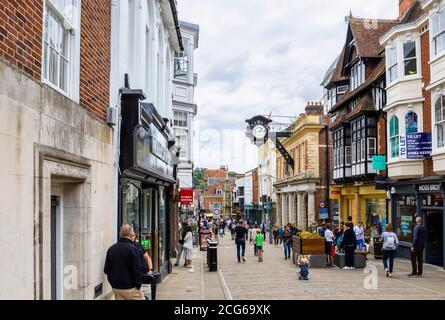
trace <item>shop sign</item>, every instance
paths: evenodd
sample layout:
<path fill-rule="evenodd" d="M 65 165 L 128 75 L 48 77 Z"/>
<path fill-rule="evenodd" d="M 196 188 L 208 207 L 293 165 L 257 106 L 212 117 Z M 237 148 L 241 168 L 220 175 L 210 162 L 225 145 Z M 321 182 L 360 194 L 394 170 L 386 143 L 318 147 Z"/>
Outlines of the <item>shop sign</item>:
<path fill-rule="evenodd" d="M 186 205 L 192 204 L 193 202 L 193 189 L 182 189 L 180 192 L 180 200 L 181 204 Z"/>
<path fill-rule="evenodd" d="M 386 163 L 387 161 L 386 156 L 380 155 L 374 155 L 376 156 L 372 156 L 372 166 L 373 170 L 377 171 L 386 170 Z"/>
<path fill-rule="evenodd" d="M 381 176 L 376 176 L 375 181 L 375 190 L 387 190 L 388 181 L 387 177 Z"/>
<path fill-rule="evenodd" d="M 419 185 L 418 188 L 419 192 L 440 192 L 441 190 L 441 184 L 439 183 L 435 183 L 437 184 L 429 184 Z"/>
<path fill-rule="evenodd" d="M 400 147 L 399 149 L 400 153 L 400 157 L 402 158 L 406 158 L 407 154 L 407 148 L 406 141 L 406 137 L 402 135 L 401 137 L 400 135 Z"/>
<path fill-rule="evenodd" d="M 412 133 L 406 135 L 407 155 L 407 159 L 419 159 L 430 158 L 432 155 L 432 133 Z"/>

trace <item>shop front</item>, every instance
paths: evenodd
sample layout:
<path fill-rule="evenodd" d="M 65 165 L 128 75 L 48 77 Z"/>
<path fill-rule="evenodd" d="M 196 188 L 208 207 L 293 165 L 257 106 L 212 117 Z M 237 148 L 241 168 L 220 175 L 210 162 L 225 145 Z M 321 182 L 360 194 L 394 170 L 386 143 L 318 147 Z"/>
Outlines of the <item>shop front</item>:
<path fill-rule="evenodd" d="M 367 227 L 367 231 L 366 236 L 369 238 L 379 238 L 387 223 L 387 213 L 386 192 L 383 190 L 376 190 L 374 185 L 365 185 L 361 186 L 348 186 L 330 187 L 330 204 L 332 207 L 332 214 L 334 223 L 341 221 L 346 221 L 347 217 L 351 216 L 354 223 L 363 222 Z"/>
<path fill-rule="evenodd" d="M 120 192 L 119 197 L 120 210 L 119 219 L 119 226 L 125 223 L 131 224 L 134 228 L 139 240 L 152 258 L 154 270 L 162 273 L 164 277 L 171 268 L 170 263 L 170 208 L 169 196 L 175 184 L 173 157 L 170 153 L 169 149 L 174 141 L 164 121 L 160 116 L 153 105 L 141 103 L 139 99 L 143 99 L 143 92 L 139 90 L 126 90 L 121 91 L 122 99 L 122 127 L 121 131 L 120 164 L 121 173 L 119 183 Z"/>
<path fill-rule="evenodd" d="M 444 205 L 443 201 L 445 193 L 444 185 L 445 180 L 438 179 L 432 180 L 411 180 L 407 182 L 394 183 L 391 188 L 391 197 L 394 227 L 401 243 L 398 250 L 398 255 L 405 258 L 409 258 L 412 240 L 412 232 L 415 225 L 415 220 L 417 216 L 422 217 L 427 230 L 427 241 L 425 251 L 425 262 L 431 264 L 445 267 L 444 252 L 444 248 L 443 244 L 444 240 Z"/>

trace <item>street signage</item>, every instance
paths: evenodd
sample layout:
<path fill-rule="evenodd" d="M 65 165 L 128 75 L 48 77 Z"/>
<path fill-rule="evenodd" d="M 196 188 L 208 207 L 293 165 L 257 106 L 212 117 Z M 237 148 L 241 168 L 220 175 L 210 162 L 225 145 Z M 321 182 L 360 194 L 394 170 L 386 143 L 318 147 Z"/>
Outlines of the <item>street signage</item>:
<path fill-rule="evenodd" d="M 387 190 L 388 182 L 389 182 L 387 177 L 381 176 L 376 176 L 375 181 L 375 189 L 378 190 Z"/>
<path fill-rule="evenodd" d="M 406 135 L 407 155 L 407 159 L 419 159 L 430 158 L 432 155 L 432 133 L 412 133 Z"/>
<path fill-rule="evenodd" d="M 220 215 L 220 210 L 218 209 L 214 209 L 213 214 L 214 221 L 215 220 L 219 220 L 221 218 Z"/>
<path fill-rule="evenodd" d="M 319 219 L 323 220 L 328 219 L 329 219 L 329 215 L 328 210 L 327 208 L 320 208 L 319 217 Z"/>
<path fill-rule="evenodd" d="M 380 155 L 374 155 L 376 156 L 372 156 L 372 168 L 377 171 L 386 170 L 386 156 Z"/>

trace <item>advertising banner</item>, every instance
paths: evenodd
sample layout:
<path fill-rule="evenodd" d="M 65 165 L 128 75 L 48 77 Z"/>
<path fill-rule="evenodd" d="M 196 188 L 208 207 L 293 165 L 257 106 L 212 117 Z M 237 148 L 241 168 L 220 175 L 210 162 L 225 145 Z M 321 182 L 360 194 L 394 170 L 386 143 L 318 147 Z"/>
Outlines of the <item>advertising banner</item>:
<path fill-rule="evenodd" d="M 432 154 L 432 133 L 411 133 L 406 135 L 406 142 L 407 156 L 406 154 L 407 159 L 419 159 L 430 158 Z"/>
<path fill-rule="evenodd" d="M 194 204 L 193 203 L 193 189 L 182 189 L 180 192 L 180 203 L 184 205 Z"/>

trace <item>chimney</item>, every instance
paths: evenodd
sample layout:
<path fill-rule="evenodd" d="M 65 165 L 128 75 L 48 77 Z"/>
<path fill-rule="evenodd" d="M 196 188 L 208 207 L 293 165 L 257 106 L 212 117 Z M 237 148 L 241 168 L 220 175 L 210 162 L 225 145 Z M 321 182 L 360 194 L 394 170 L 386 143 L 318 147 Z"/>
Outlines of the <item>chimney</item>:
<path fill-rule="evenodd" d="M 306 114 L 309 115 L 323 115 L 323 106 L 321 102 L 308 102 L 306 107 L 305 110 Z"/>
<path fill-rule="evenodd" d="M 411 7 L 415 5 L 418 1 L 419 0 L 399 0 L 399 19 L 402 19 Z"/>

